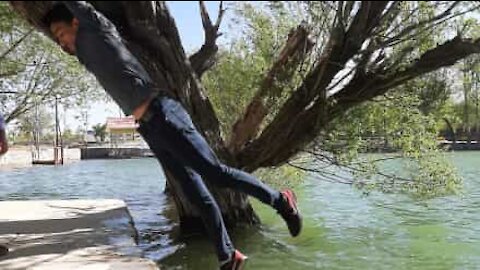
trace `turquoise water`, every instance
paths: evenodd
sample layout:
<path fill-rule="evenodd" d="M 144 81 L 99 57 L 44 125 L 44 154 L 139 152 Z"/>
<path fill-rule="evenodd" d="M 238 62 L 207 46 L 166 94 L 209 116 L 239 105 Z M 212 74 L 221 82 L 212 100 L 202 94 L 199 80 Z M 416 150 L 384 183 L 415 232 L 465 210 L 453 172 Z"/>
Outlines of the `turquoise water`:
<path fill-rule="evenodd" d="M 455 269 L 480 269 L 480 263 L 480 158 L 480 152 L 463 152 L 452 155 L 452 159 L 464 179 L 465 191 L 463 195 L 451 196 L 421 201 L 399 194 L 373 194 L 367 197 L 347 185 L 331 183 L 308 178 L 296 188 L 299 202 L 305 218 L 305 226 L 302 235 L 296 239 L 290 238 L 284 224 L 271 209 L 254 202 L 254 206 L 262 219 L 263 224 L 260 229 L 239 228 L 231 233 L 235 245 L 250 257 L 247 269 Z M 5 170 L 0 171 L 0 200 L 91 198 L 119 198 L 126 201 L 143 239 L 140 245 L 146 257 L 159 261 L 163 269 L 216 269 L 217 265 L 211 244 L 206 239 L 198 238 L 183 239 L 179 237 L 172 207 L 162 192 L 165 181 L 157 162 L 153 159 L 84 161 L 61 167 L 41 167 Z"/>

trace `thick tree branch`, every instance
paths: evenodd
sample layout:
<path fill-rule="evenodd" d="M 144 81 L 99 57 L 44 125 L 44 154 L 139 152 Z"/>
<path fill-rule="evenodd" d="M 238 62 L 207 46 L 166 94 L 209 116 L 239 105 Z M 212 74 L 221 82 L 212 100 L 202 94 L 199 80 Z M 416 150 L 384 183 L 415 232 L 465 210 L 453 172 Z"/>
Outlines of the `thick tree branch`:
<path fill-rule="evenodd" d="M 443 67 L 451 66 L 461 59 L 480 52 L 480 40 L 464 39 L 457 37 L 426 52 L 416 61 L 402 71 L 386 71 L 382 73 L 378 71 L 365 74 L 359 71 L 354 77 L 342 90 L 329 97 L 327 111 L 329 122 L 339 117 L 355 106 L 385 93 L 391 89 L 415 78 Z M 275 129 L 271 126 L 268 130 L 264 131 L 260 137 L 240 153 L 240 163 L 245 162 L 246 167 L 258 167 L 279 165 L 285 162 L 302 149 L 318 135 L 319 131 L 323 129 L 327 123 L 320 122 L 324 104 L 317 99 L 309 106 L 305 108 L 299 113 L 291 114 L 289 119 L 285 119 L 276 127 L 282 130 Z"/>
<path fill-rule="evenodd" d="M 293 93 L 280 110 L 273 121 L 265 128 L 260 137 L 245 148 L 245 152 L 239 155 L 253 157 L 257 155 L 263 159 L 277 163 L 278 158 L 268 152 L 275 153 L 282 150 L 283 145 L 269 142 L 267 146 L 259 146 L 266 143 L 266 137 L 269 141 L 276 136 L 279 136 L 279 141 L 288 140 L 292 125 L 292 122 L 298 121 L 303 123 L 306 120 L 296 117 L 301 115 L 305 108 L 316 99 L 318 102 L 323 103 L 322 107 L 324 111 L 319 114 L 323 117 L 322 121 L 326 121 L 326 108 L 327 96 L 326 89 L 338 72 L 345 68 L 346 63 L 359 51 L 366 40 L 373 31 L 381 17 L 382 12 L 388 4 L 388 1 L 378 2 L 368 1 L 362 2 L 350 25 L 345 33 L 343 23 L 337 18 L 336 23 L 333 27 L 330 39 L 318 63 L 306 77 L 302 85 Z M 251 164 L 245 164 L 246 168 L 250 166 L 254 167 L 259 164 L 258 159 Z M 259 153 L 257 147 L 270 148 Z M 295 154 L 299 149 L 294 148 L 289 150 Z M 252 156 L 244 153 L 256 153 Z M 308 124 L 315 126 L 315 123 Z M 245 162 L 249 161 L 241 159 Z"/>
<path fill-rule="evenodd" d="M 219 28 L 223 17 L 226 10 L 223 7 L 223 1 L 220 2 L 219 11 L 215 24 L 213 24 L 207 11 L 205 5 L 204 1 L 199 1 L 201 15 L 204 32 L 204 37 L 205 41 L 200 50 L 193 54 L 189 59 L 193 69 L 196 73 L 199 78 L 203 75 L 203 73 L 209 69 L 214 65 L 215 61 L 215 56 L 218 50 L 218 47 L 216 43 L 217 38 L 221 36 L 221 33 L 219 33 Z"/>
<path fill-rule="evenodd" d="M 309 32 L 305 25 L 300 25 L 290 33 L 286 43 L 263 80 L 258 91 L 242 116 L 234 124 L 231 137 L 229 141 L 229 148 L 232 153 L 236 152 L 246 143 L 256 136 L 264 119 L 269 112 L 276 99 L 280 96 L 284 89 L 282 85 L 286 82 L 291 80 L 293 74 L 302 61 L 313 47 L 313 43 L 309 38 Z"/>
<path fill-rule="evenodd" d="M 178 35 L 178 31 L 173 19 L 170 14 L 166 5 L 162 2 L 158 2 L 153 7 L 148 0 L 144 2 L 125 2 L 124 7 L 127 18 L 128 25 L 131 29 L 130 33 L 134 38 L 134 43 L 138 46 L 147 46 L 136 55 L 142 55 L 149 58 L 144 60 L 145 65 L 150 66 L 149 71 L 158 78 L 157 83 L 159 87 L 171 91 L 184 105 L 190 113 L 197 127 L 202 131 L 209 142 L 213 145 L 214 149 L 220 150 L 225 146 L 220 136 L 219 125 L 218 120 L 212 106 L 191 66 L 189 65 Z"/>
<path fill-rule="evenodd" d="M 37 27 L 41 30 L 47 34 L 49 32 L 47 27 L 44 26 L 41 21 L 47 10 L 52 7 L 52 2 L 44 1 L 38 1 L 32 2 L 27 5 L 25 5 L 24 1 L 9 1 L 14 10 L 24 17 L 30 24 Z"/>

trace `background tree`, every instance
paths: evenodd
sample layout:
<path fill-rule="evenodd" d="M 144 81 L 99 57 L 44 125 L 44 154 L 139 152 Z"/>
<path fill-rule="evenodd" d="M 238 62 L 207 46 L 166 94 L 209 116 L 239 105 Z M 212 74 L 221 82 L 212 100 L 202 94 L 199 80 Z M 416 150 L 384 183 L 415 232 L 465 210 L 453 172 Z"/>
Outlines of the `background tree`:
<path fill-rule="evenodd" d="M 94 131 L 95 135 L 96 138 L 100 140 L 100 142 L 104 142 L 107 134 L 106 129 L 106 124 L 97 124 L 93 126 L 92 129 Z"/>

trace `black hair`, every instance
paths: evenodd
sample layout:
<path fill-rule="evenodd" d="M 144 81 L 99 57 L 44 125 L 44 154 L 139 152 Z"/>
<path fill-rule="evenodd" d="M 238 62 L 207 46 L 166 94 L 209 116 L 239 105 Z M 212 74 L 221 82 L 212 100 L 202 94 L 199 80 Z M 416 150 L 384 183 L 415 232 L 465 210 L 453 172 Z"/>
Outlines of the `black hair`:
<path fill-rule="evenodd" d="M 74 17 L 74 16 L 70 10 L 63 4 L 57 4 L 52 7 L 52 9 L 43 17 L 42 22 L 49 28 L 51 24 L 56 22 L 60 22 L 71 23 Z"/>

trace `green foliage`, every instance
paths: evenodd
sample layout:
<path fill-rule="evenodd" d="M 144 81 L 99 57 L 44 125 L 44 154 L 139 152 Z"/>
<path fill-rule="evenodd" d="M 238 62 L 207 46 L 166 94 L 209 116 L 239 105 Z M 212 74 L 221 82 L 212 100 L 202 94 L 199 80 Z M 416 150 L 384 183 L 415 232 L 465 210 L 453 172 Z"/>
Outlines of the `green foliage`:
<path fill-rule="evenodd" d="M 254 4 L 244 3 L 236 4 L 234 8 L 238 16 L 236 24 L 244 24 L 242 36 L 233 40 L 229 48 L 220 48 L 218 64 L 206 73 L 202 80 L 210 99 L 216 111 L 221 124 L 221 130 L 224 138 L 228 138 L 231 132 L 231 128 L 234 123 L 242 114 L 245 108 L 259 89 L 260 84 L 285 41 L 289 32 L 299 21 L 292 11 L 296 7 L 292 3 L 272 2 L 265 5 L 263 10 L 268 10 L 269 14 L 265 14 Z M 282 166 L 278 168 L 259 169 L 255 173 L 259 178 L 276 187 L 291 186 L 302 179 L 305 173 L 288 166 Z M 277 111 L 273 107 L 272 116 Z"/>
<path fill-rule="evenodd" d="M 451 110 L 451 103 L 439 101 L 437 96 L 437 107 L 430 103 L 432 113 L 424 113 L 424 103 L 422 91 L 413 91 L 401 88 L 386 96 L 364 104 L 350 111 L 343 117 L 334 122 L 322 143 L 322 149 L 334 154 L 334 164 L 344 168 L 354 176 L 352 184 L 367 193 L 377 189 L 383 192 L 403 192 L 424 198 L 434 196 L 456 193 L 461 190 L 462 182 L 452 165 L 442 151 L 438 149 L 437 140 L 441 119 Z M 417 85 L 411 84 L 404 87 L 412 87 L 417 90 L 422 89 L 422 85 L 430 83 L 422 80 L 417 80 Z M 377 152 L 391 152 L 396 154 L 378 156 L 364 153 Z M 390 159 L 395 159 L 395 166 L 389 166 Z"/>
<path fill-rule="evenodd" d="M 272 65 L 281 48 L 284 44 L 291 29 L 297 26 L 301 19 L 298 3 L 277 2 L 259 3 L 241 3 L 235 4 L 232 8 L 236 13 L 235 26 L 244 25 L 240 30 L 241 36 L 232 39 L 231 45 L 220 49 L 217 65 L 207 72 L 202 80 L 219 118 L 221 125 L 222 135 L 226 138 L 230 137 L 231 127 L 241 114 L 259 88 L 268 71 Z M 296 74 L 291 83 L 283 86 L 286 90 L 283 96 L 279 96 L 271 109 L 267 122 L 277 113 L 281 103 L 302 79 L 300 75 Z"/>
<path fill-rule="evenodd" d="M 276 189 L 282 189 L 287 187 L 292 188 L 301 183 L 304 178 L 305 180 L 306 173 L 293 167 L 286 165 L 276 168 L 262 168 L 258 170 L 254 173 L 257 177 L 271 186 Z"/>
<path fill-rule="evenodd" d="M 65 129 L 62 134 L 62 136 L 64 144 L 69 144 L 77 142 L 81 142 L 83 139 L 83 133 L 76 133 L 74 132 L 70 129 Z"/>
<path fill-rule="evenodd" d="M 17 125 L 20 136 L 28 137 L 28 136 L 33 134 L 36 130 L 39 134 L 40 138 L 44 137 L 46 135 L 52 134 L 54 130 L 54 115 L 46 110 L 45 106 L 40 106 L 35 110 L 30 111 L 22 115 L 17 119 L 18 124 Z"/>
<path fill-rule="evenodd" d="M 285 41 L 288 33 L 295 25 L 295 21 L 292 16 L 290 4 L 278 3 L 268 4 L 262 8 L 258 8 L 259 3 L 240 3 L 233 7 L 237 15 L 236 25 L 245 25 L 241 30 L 242 36 L 233 40 L 229 49 L 222 48 L 220 52 L 218 64 L 204 76 L 203 83 L 213 104 L 221 123 L 221 129 L 225 138 L 230 136 L 231 128 L 237 118 L 243 113 L 244 109 L 258 90 L 265 75 Z M 262 11 L 267 9 L 270 15 Z"/>
<path fill-rule="evenodd" d="M 224 52 L 220 53 L 221 61 L 210 71 L 204 76 L 203 81 L 208 93 L 210 100 L 214 106 L 221 124 L 222 135 L 226 138 L 230 136 L 231 128 L 237 118 L 242 114 L 243 110 L 251 99 L 258 88 L 262 73 L 262 67 L 256 62 L 255 57 L 249 55 L 241 56 L 240 53 L 244 50 L 240 44 L 239 47 L 235 48 L 238 52 L 234 51 L 230 53 Z"/>
<path fill-rule="evenodd" d="M 92 127 L 92 128 L 95 134 L 95 137 L 100 138 L 100 141 L 103 142 L 104 142 L 105 138 L 107 134 L 106 130 L 107 126 L 106 124 L 97 124 Z"/>

